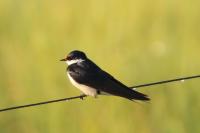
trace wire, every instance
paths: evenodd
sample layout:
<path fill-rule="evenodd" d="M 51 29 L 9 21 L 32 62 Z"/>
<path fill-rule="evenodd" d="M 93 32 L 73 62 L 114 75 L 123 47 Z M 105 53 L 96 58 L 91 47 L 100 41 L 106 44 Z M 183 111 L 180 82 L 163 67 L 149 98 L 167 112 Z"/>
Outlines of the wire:
<path fill-rule="evenodd" d="M 80 98 L 81 99 L 83 100 L 84 96 L 85 97 L 87 96 L 83 94 L 83 95 L 71 97 L 60 99 L 52 100 L 43 102 L 28 104 L 20 106 L 11 107 L 2 109 L 0 109 L 0 112 L 5 112 L 6 111 L 20 109 L 30 107 L 42 105 L 46 104 L 59 102 L 63 101 L 67 101 Z"/>
<path fill-rule="evenodd" d="M 83 100 L 84 97 L 88 97 L 87 96 L 83 94 L 83 95 L 76 96 L 72 97 L 65 98 L 53 100 L 42 102 L 29 104 L 18 106 L 11 107 L 7 108 L 0 109 L 0 112 L 3 112 L 13 110 L 25 108 L 30 107 L 42 105 L 47 104 L 59 102 L 63 101 L 67 101 L 75 99 L 79 99 L 79 98 Z M 200 78 L 200 75 L 194 75 L 196 76 L 192 76 L 179 78 L 174 79 L 166 80 L 155 82 L 144 84 L 133 86 L 129 88 L 131 88 L 135 89 L 144 87 L 157 85 L 164 84 L 172 82 L 183 81 L 191 79 Z"/>
<path fill-rule="evenodd" d="M 144 84 L 133 86 L 129 88 L 132 88 L 137 89 L 138 88 L 152 86 L 157 85 L 164 84 L 172 82 L 183 81 L 196 78 L 200 78 L 200 75 L 194 75 L 196 76 L 192 76 L 179 78 L 174 79 L 166 80 L 155 82 Z"/>

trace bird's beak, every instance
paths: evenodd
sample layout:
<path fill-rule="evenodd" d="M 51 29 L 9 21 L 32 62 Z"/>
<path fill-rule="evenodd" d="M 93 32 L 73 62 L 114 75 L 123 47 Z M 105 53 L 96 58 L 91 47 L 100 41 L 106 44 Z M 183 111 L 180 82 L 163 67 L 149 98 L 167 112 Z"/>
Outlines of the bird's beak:
<path fill-rule="evenodd" d="M 65 58 L 63 59 L 59 60 L 61 61 L 67 61 L 67 59 Z"/>

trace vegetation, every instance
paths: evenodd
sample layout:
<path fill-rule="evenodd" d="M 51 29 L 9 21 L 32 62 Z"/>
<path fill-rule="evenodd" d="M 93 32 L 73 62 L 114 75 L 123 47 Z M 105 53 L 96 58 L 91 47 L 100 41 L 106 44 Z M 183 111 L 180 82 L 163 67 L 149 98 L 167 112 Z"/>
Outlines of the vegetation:
<path fill-rule="evenodd" d="M 71 85 L 65 74 L 66 65 L 58 61 L 72 50 L 77 49 L 85 51 L 89 57 L 105 70 L 127 85 L 131 86 L 149 82 L 185 76 L 195 75 L 200 73 L 199 51 L 200 47 L 200 1 L 193 0 L 187 1 L 154 0 L 156 1 L 110 0 L 22 0 L 17 1 L 11 0 L 0 0 L 0 7 L 0 102 L 0 108 L 11 106 L 79 95 L 80 91 Z M 152 100 L 150 103 L 137 103 L 116 97 L 101 96 L 96 99 L 90 97 L 83 100 L 75 100 L 68 102 L 54 104 L 14 111 L 0 113 L 0 133 L 9 133 L 13 132 L 20 133 L 61 133 L 65 132 L 74 133 L 78 132 L 83 133 L 128 133 L 132 132 L 141 133 L 196 133 L 200 132 L 199 124 L 200 120 L 199 110 L 200 108 L 200 100 L 199 79 L 195 79 L 190 81 L 157 86 L 153 87 L 141 88 L 140 91 L 149 95 Z"/>

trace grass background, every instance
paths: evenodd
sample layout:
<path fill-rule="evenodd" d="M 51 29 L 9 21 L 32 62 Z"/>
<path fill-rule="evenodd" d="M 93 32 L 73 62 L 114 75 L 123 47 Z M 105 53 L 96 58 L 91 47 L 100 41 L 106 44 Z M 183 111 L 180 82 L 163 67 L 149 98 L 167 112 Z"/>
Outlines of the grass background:
<path fill-rule="evenodd" d="M 129 86 L 150 82 L 178 77 L 199 74 L 200 70 L 199 54 L 200 46 L 200 1 L 196 0 L 185 1 L 159 0 L 148 1 L 142 0 L 49 0 L 0 0 L 0 7 L 0 108 L 6 107 L 70 96 L 79 95 L 80 91 L 71 85 L 66 77 L 65 71 L 66 65 L 58 60 L 64 57 L 72 50 L 77 49 L 85 51 L 89 57 L 104 69 L 121 81 Z M 102 96 L 97 99 L 89 98 L 83 101 L 79 100 L 42 106 L 7 112 L 0 113 L 0 133 L 9 133 L 13 132 L 20 133 L 42 133 L 69 132 L 74 133 L 78 132 L 83 133 L 128 133 L 132 132 L 143 133 L 200 133 L 200 113 L 199 80 L 195 79 L 182 83 L 175 83 L 145 88 L 141 88 L 140 91 L 149 95 L 152 99 L 150 103 L 136 103 L 117 97 L 110 97 Z"/>

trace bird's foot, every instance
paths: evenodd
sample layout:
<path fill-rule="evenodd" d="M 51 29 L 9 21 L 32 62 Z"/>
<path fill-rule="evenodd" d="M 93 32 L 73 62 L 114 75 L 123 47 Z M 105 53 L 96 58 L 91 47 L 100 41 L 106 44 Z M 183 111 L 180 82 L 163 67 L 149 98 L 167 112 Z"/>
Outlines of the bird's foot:
<path fill-rule="evenodd" d="M 84 97 L 88 96 L 84 94 L 82 94 L 81 96 L 80 94 L 80 99 L 83 100 L 84 100 Z"/>

